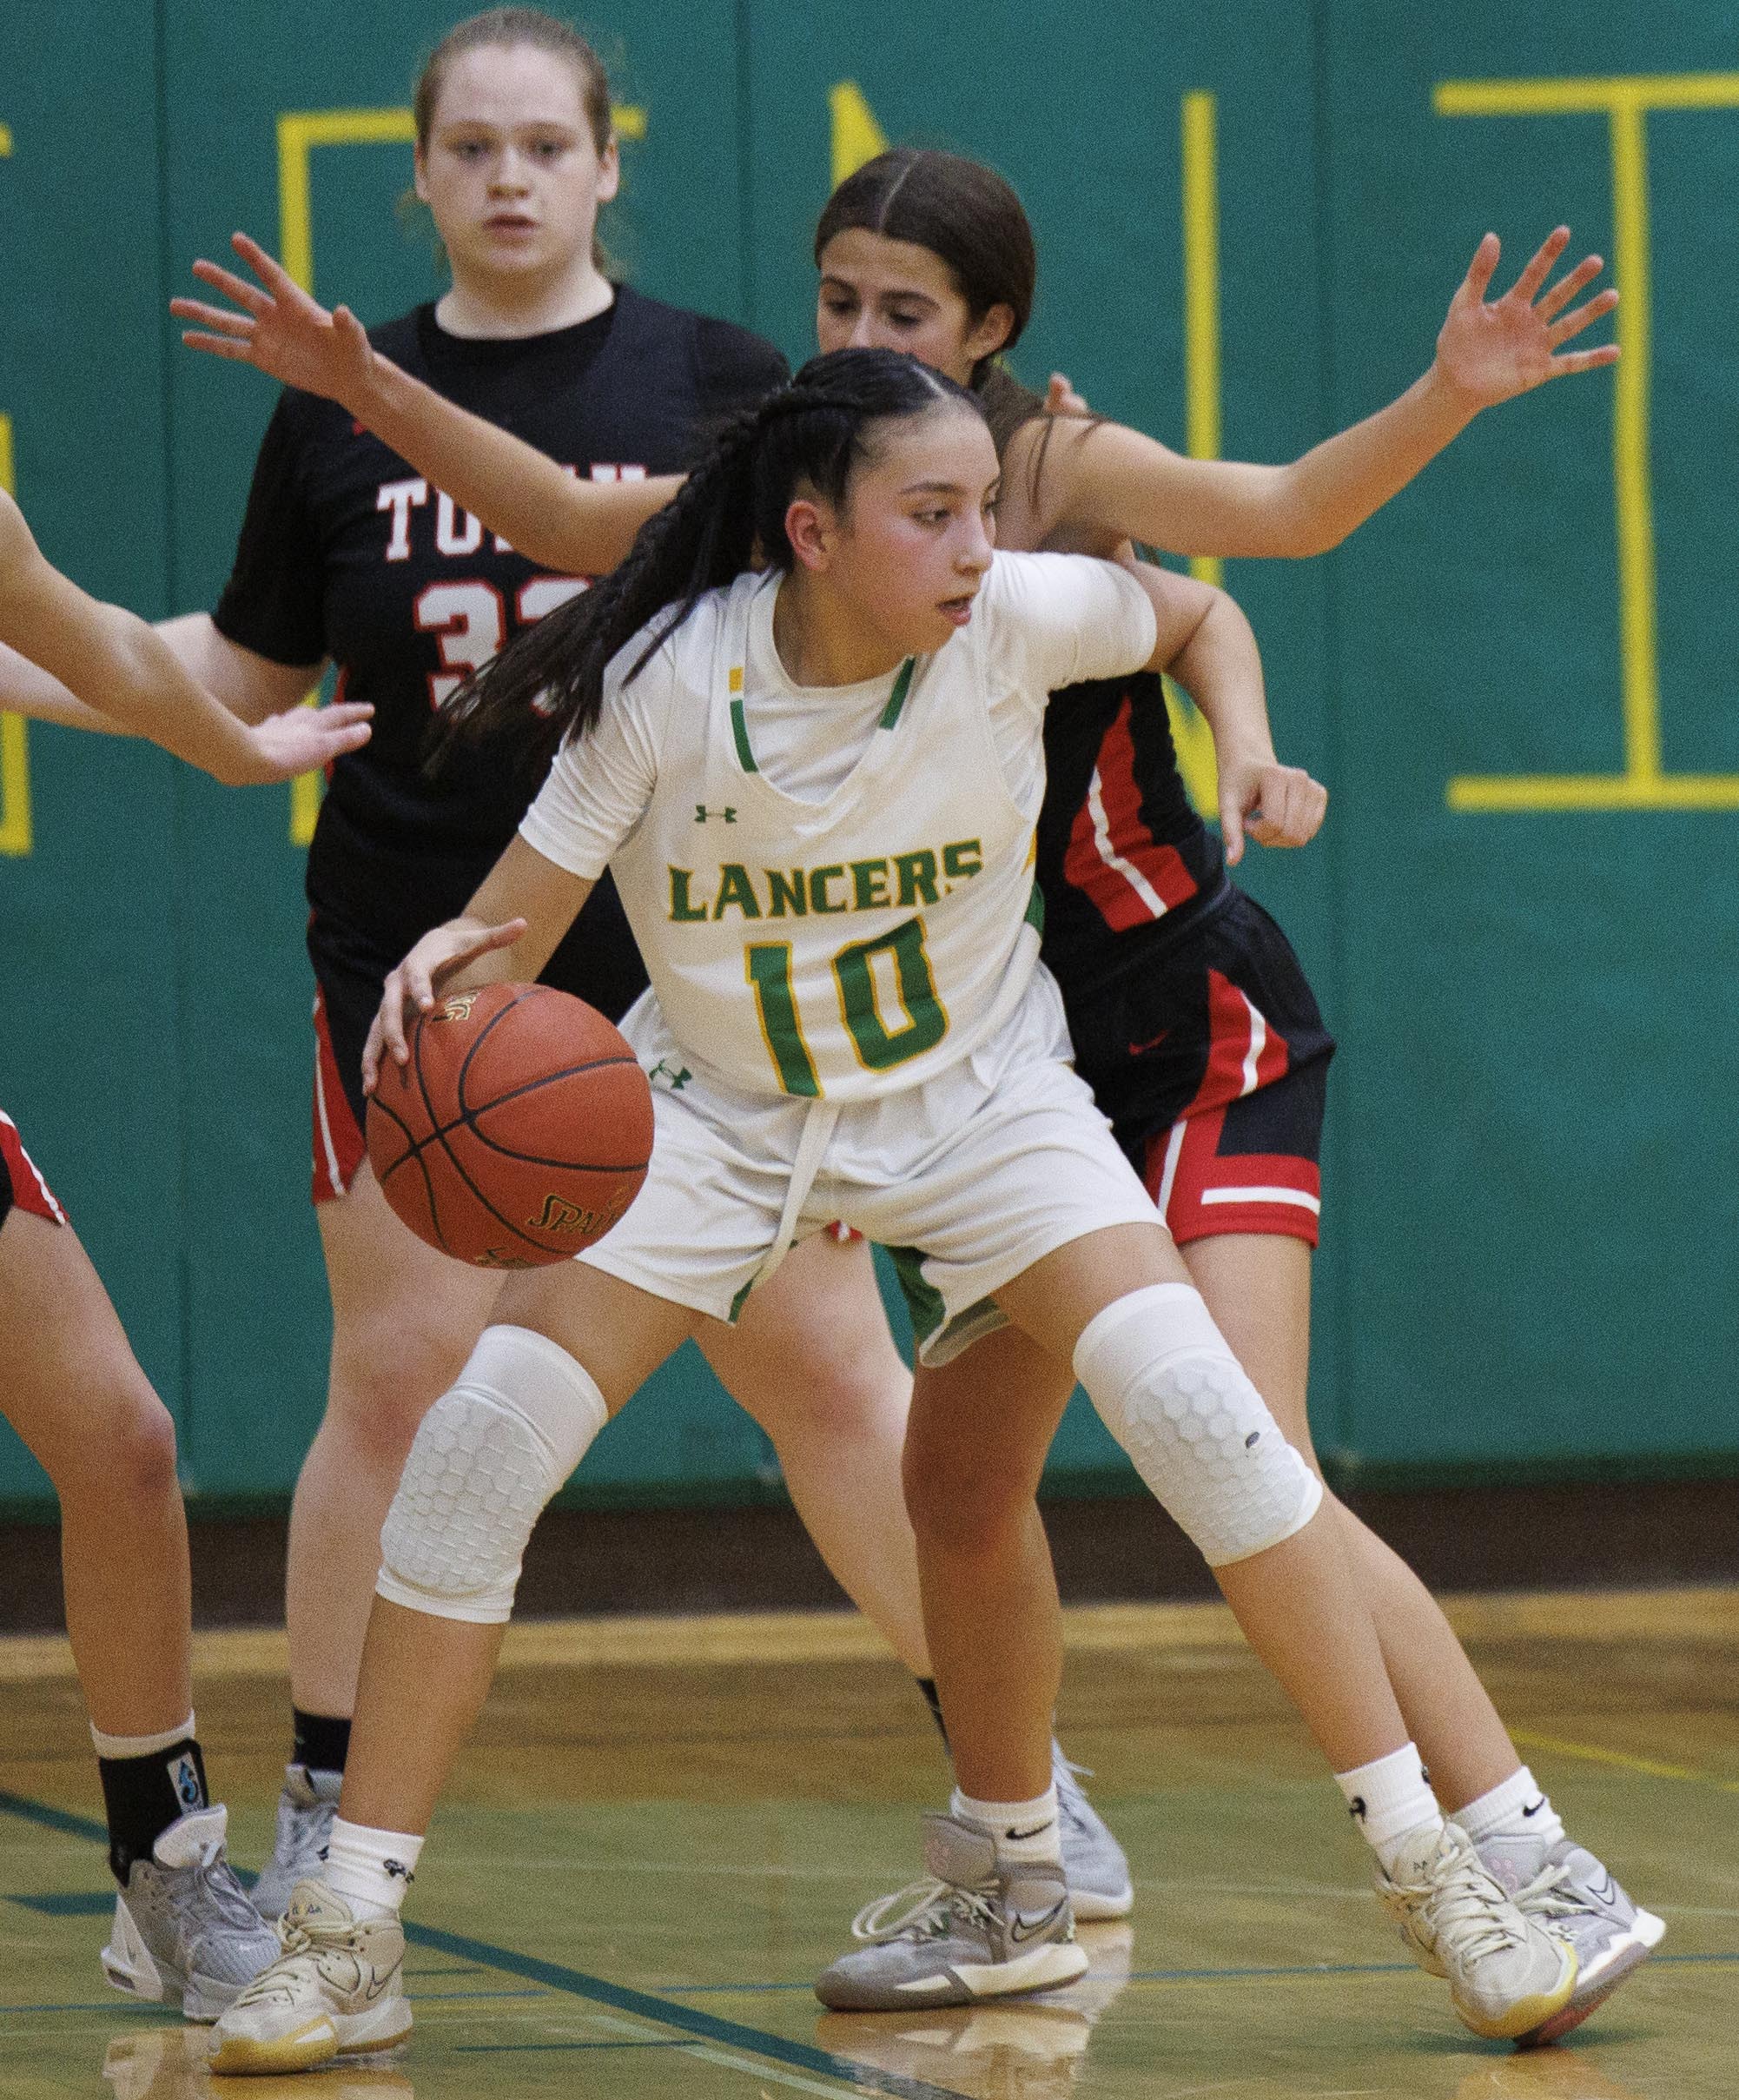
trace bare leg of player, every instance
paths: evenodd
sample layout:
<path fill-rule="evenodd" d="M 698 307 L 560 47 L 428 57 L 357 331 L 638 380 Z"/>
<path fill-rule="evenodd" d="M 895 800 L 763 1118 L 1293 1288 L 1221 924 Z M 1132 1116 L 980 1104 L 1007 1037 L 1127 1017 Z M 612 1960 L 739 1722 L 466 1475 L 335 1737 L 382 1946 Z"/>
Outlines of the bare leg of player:
<path fill-rule="evenodd" d="M 468 1269 L 416 1238 L 391 1212 L 366 1162 L 346 1195 L 316 1208 L 332 1302 L 334 1326 L 327 1406 L 298 1480 L 290 1519 L 286 1599 L 294 1704 L 308 1713 L 340 1717 L 351 1714 L 379 1560 L 379 1534 L 419 1424 L 460 1370 L 488 1320 L 501 1284 L 499 1273 Z"/>
<path fill-rule="evenodd" d="M 60 1502 L 66 1626 L 91 1720 L 116 1889 L 115 1915 L 102 1966 L 116 1989 L 211 2019 L 273 1955 L 275 1938 L 253 1913 L 222 1853 L 226 1811 L 207 1801 L 190 1678 L 190 1585 L 187 1521 L 176 1472 L 175 1426 L 134 1356 L 107 1294 L 71 1228 L 15 1208 L 0 1224 L 0 1361 L 5 1368 L 4 1414 L 52 1480 Z"/>
<path fill-rule="evenodd" d="M 919 1679 L 931 1676 L 917 1584 L 916 1549 L 901 1488 L 901 1467 L 912 1390 L 911 1375 L 892 1343 L 868 1246 L 817 1233 L 791 1252 L 771 1279 L 753 1291 L 735 1328 L 709 1322 L 698 1342 L 718 1379 L 772 1440 L 793 1505 L 833 1575 Z"/>
<path fill-rule="evenodd" d="M 504 1628 L 406 1607 L 376 1598 L 365 1646 L 340 1813 L 347 1822 L 420 1835 L 489 1687 Z M 501 1288 L 493 1321 L 549 1338 L 585 1368 L 612 1416 L 701 1322 L 701 1316 L 582 1263 L 564 1262 L 549 1269 L 510 1276 Z"/>
<path fill-rule="evenodd" d="M 1434 1791 L 1448 1811 L 1478 1799 L 1518 1771 L 1524 1762 L 1447 1620 L 1414 1572 L 1353 1514 L 1330 1498 L 1372 1612 L 1390 1678 L 1410 1729 L 1432 1772 Z M 1275 1235 L 1235 1235 L 1194 1241 L 1182 1249 L 1183 1257 L 1220 1328 L 1292 1443 L 1319 1474 L 1310 1437 L 1307 1407 L 1312 1250 L 1301 1238 Z"/>
<path fill-rule="evenodd" d="M 189 1653 L 190 1583 L 185 1513 L 176 1474 L 175 1426 L 135 1358 L 105 1290 L 72 1229 L 15 1209 L 0 1228 L 0 1358 L 6 1365 L 4 1414 L 52 1480 L 60 1500 L 66 1620 L 80 1679 L 95 1725 L 108 1736 L 151 1737 L 182 1726 L 192 1708 Z"/>
<path fill-rule="evenodd" d="M 1027 1530 L 1045 1420 L 1010 1420 L 1006 1406 L 962 1421 L 927 1423 L 929 1463 L 947 1468 L 954 1493 L 925 1493 L 913 1510 L 933 1656 L 963 1787 L 1002 1801 L 1022 1800 L 1041 1790 L 1044 1765 L 1036 1751 L 1048 1734 L 1048 1702 L 1019 1656 L 1043 1653 L 1049 1678 L 1059 1646 L 1053 1613 L 1034 1607 L 1036 1585 L 1007 1586 L 1017 1534 Z M 1370 1617 L 1353 1585 L 1339 1527 L 1320 1512 L 1285 1542 L 1216 1569 L 1220 1586 L 1253 1646 L 1287 1691 L 1338 1772 L 1398 1750 L 1407 1739 Z M 1067 1362 L 1081 1332 L 1101 1308 L 1153 1284 L 1190 1280 L 1168 1236 L 1154 1228 L 1124 1227 L 1090 1235 L 1039 1261 L 998 1295 L 1005 1310 L 1054 1359 Z M 946 1659 L 975 1643 L 994 1647 L 1009 1659 L 997 1675 L 994 1706 L 976 1693 L 987 1674 L 981 1666 L 955 1683 Z M 979 1560 L 994 1581 L 974 1580 L 958 1554 L 949 1562 L 939 1534 L 962 1523 L 1000 1548 Z M 1025 1444 L 1025 1476 L 1011 1446 Z"/>
<path fill-rule="evenodd" d="M 1011 1328 L 985 1337 L 953 1366 L 917 1373 L 904 1462 L 904 1495 L 913 1523 L 933 1671 L 942 1700 L 959 1785 L 968 1796 L 1005 1801 L 1032 1799 L 1051 1785 L 1051 1724 L 1061 1673 L 1061 1620 L 1052 1560 L 1035 1499 L 1044 1461 L 1074 1383 L 1072 1371 Z M 986 1621 L 1008 1629 L 1007 1638 L 982 1639 Z"/>

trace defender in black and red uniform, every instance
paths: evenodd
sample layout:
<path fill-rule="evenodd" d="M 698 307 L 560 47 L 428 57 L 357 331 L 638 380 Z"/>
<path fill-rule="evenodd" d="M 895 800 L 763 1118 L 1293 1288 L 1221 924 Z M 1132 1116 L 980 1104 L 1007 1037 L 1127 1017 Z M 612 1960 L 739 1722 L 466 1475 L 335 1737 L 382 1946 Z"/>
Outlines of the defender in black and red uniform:
<path fill-rule="evenodd" d="M 509 764 L 471 763 L 462 778 L 431 782 L 422 769 L 431 713 L 465 676 L 493 657 L 509 636 L 585 586 L 541 569 L 461 510 L 330 400 L 291 391 L 281 399 L 261 444 L 233 573 L 212 618 L 220 636 L 270 662 L 294 667 L 335 663 L 342 697 L 375 707 L 371 744 L 333 766 L 307 859 L 308 946 L 317 983 L 313 1191 L 317 1203 L 345 1193 L 363 1158 L 360 1050 L 387 974 L 426 927 L 458 912 L 515 831 L 531 790 Z M 621 285 L 599 315 L 530 338 L 466 339 L 443 329 L 431 305 L 370 333 L 370 341 L 404 371 L 594 481 L 634 482 L 680 472 L 711 424 L 779 385 L 786 368 L 777 351 L 741 328 L 665 305 Z M 612 884 L 604 883 L 545 975 L 617 1019 L 647 982 Z"/>
<path fill-rule="evenodd" d="M 1227 880 L 1220 846 L 1187 805 L 1157 679 L 1069 692 L 1047 715 L 1048 785 L 1038 844 L 1048 961 L 1063 990 L 1078 1065 L 1153 1192 L 1215 1320 L 1293 1444 L 1306 1454 L 1310 1268 L 1319 1211 L 1319 1154 L 1330 1040 L 1296 957 L 1274 923 Z M 1200 555 L 1308 554 L 1333 546 L 1408 480 L 1481 409 L 1556 377 L 1611 363 L 1617 348 L 1560 348 L 1617 301 L 1607 291 L 1568 311 L 1602 267 L 1593 256 L 1548 286 L 1570 235 L 1558 228 L 1501 300 L 1486 301 L 1499 244 L 1487 235 L 1451 306 L 1429 373 L 1397 401 L 1283 468 L 1185 459 L 1127 427 L 1096 421 L 1053 390 L 1054 419 L 989 361 L 1025 327 L 1035 285 L 1036 254 L 1020 201 L 994 171 L 949 155 L 899 150 L 880 156 L 841 185 L 823 213 L 816 238 L 822 348 L 873 342 L 909 349 L 980 391 L 1002 456 L 1002 544 L 1107 553 L 1129 540 Z M 1428 1761 L 1440 1800 L 1475 1843 L 1481 1865 L 1574 1944 L 1580 1969 L 1571 2001 L 1527 2038 L 1551 2041 L 1588 2017 L 1663 1932 L 1562 1830 L 1442 1615 L 1411 1570 L 1349 1511 L 1336 1506 L 1383 1652 L 1408 1659 L 1396 1697 L 1418 1740 L 1396 1758 Z M 1060 1415 L 1071 1381 L 1016 1336 L 994 1333 L 916 1387 L 908 1443 L 909 1501 L 927 1584 L 944 1580 L 1010 1639 L 1010 1600 L 1035 1599 L 1022 1628 L 1029 1653 L 1051 1645 L 1042 1602 L 1051 1582 L 1028 1480 L 984 1479 L 955 1428 L 991 1405 Z M 1273 845 L 1304 843 L 1321 819 L 1321 792 L 1274 761 L 1265 724 L 1246 724 L 1228 745 L 1216 721 L 1222 824 Z"/>
<path fill-rule="evenodd" d="M 1220 1234 L 1279 1234 L 1317 1244 L 1320 1206 L 1319 1153 L 1327 1065 L 1334 1046 L 1292 946 L 1267 913 L 1227 878 L 1221 841 L 1192 808 L 1177 763 L 1162 681 L 1147 676 L 1072 688 L 1046 717 L 1048 792 L 1038 834 L 1038 874 L 1047 908 L 1043 955 L 1062 988 L 1081 1070 L 1180 1246 Z"/>

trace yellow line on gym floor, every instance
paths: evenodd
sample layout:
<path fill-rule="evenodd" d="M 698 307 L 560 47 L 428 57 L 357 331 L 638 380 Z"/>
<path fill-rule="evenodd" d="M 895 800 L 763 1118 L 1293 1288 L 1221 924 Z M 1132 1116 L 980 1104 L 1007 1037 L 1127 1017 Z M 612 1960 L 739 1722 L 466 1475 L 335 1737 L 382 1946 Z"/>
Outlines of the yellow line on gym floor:
<path fill-rule="evenodd" d="M 1512 1737 L 1518 1747 L 1655 1777 L 1709 1785 L 1725 1792 L 1739 1793 L 1739 1782 L 1720 1779 L 1712 1773 L 1591 1745 L 1582 1744 L 1553 1736 L 1518 1731 Z"/>

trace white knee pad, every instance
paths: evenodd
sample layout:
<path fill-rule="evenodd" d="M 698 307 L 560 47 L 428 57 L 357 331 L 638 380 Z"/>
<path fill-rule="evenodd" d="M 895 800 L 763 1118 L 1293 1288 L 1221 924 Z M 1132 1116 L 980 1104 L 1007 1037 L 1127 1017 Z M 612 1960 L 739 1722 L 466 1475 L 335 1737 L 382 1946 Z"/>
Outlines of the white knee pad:
<path fill-rule="evenodd" d="M 1280 1432 L 1264 1401 L 1227 1347 L 1197 1290 L 1187 1284 L 1162 1284 L 1134 1290 L 1103 1309 L 1083 1331 L 1074 1351 L 1074 1368 L 1104 1421 L 1160 1503 L 1215 1567 L 1246 1559 L 1292 1536 L 1311 1520 L 1321 1500 L 1321 1484 Z"/>
<path fill-rule="evenodd" d="M 486 1329 L 455 1384 L 438 1401 L 420 1425 L 381 1534 L 382 1561 L 376 1593 L 408 1608 L 461 1621 L 500 1624 L 510 1618 L 525 1547 L 540 1512 L 575 1467 L 608 1418 L 601 1392 L 584 1368 L 559 1344 L 527 1328 L 499 1324 Z"/>

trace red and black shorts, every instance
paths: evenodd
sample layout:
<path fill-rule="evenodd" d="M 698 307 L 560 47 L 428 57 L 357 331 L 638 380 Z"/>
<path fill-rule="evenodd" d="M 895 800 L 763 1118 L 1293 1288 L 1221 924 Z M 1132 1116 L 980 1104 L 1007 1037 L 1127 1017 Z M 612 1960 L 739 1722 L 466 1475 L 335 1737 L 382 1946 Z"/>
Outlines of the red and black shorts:
<path fill-rule="evenodd" d="M 0 1225 L 14 1208 L 63 1226 L 68 1221 L 65 1214 L 23 1146 L 17 1126 L 10 1117 L 0 1110 Z"/>
<path fill-rule="evenodd" d="M 1335 1048 L 1294 951 L 1270 916 L 1234 888 L 1175 944 L 1097 990 L 1068 1003 L 1077 1064 L 1179 1244 L 1227 1234 L 1279 1235 L 1318 1242 L 1320 1205 L 1319 1160 L 1327 1067 Z"/>

